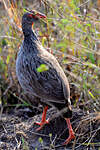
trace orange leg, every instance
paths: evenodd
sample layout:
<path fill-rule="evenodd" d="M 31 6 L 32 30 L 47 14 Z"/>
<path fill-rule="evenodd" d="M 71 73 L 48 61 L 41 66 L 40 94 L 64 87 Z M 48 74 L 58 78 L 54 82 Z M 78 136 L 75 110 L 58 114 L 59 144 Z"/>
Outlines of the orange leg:
<path fill-rule="evenodd" d="M 74 132 L 71 125 L 70 120 L 69 118 L 67 119 L 66 120 L 69 131 L 69 135 L 68 140 L 67 138 L 63 144 L 66 145 L 73 139 L 75 138 Z"/>
<path fill-rule="evenodd" d="M 36 124 L 40 126 L 40 127 L 36 129 L 37 131 L 41 129 L 45 123 L 46 124 L 50 122 L 47 120 L 46 119 L 46 113 L 48 109 L 48 105 L 47 107 L 46 105 L 43 111 L 41 122 L 35 122 Z"/>

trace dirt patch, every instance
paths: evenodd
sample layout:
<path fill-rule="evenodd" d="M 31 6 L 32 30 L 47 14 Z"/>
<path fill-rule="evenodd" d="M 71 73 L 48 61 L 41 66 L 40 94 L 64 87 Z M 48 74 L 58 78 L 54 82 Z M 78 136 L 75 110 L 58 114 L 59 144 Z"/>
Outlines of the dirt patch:
<path fill-rule="evenodd" d="M 19 117 L 18 114 L 9 115 L 3 114 L 0 121 L 0 149 L 3 150 L 36 150 L 34 149 L 41 150 L 67 150 L 76 149 L 80 150 L 82 149 L 86 149 L 90 150 L 91 148 L 98 149 L 100 145 L 99 146 L 100 131 L 99 126 L 100 122 L 99 120 L 100 116 L 99 112 L 98 114 L 93 113 L 89 115 L 83 114 L 83 112 L 79 110 L 79 111 L 73 113 L 73 117 L 71 120 L 72 125 L 76 135 L 76 139 L 70 143 L 70 144 L 65 147 L 64 147 L 60 144 L 63 143 L 68 136 L 68 132 L 66 123 L 64 119 L 60 116 L 51 120 L 50 123 L 45 125 L 41 131 L 36 132 L 36 128 L 39 126 L 35 124 L 35 121 L 40 121 L 41 119 L 41 115 L 37 115 L 26 119 L 26 117 Z M 57 113 L 55 109 L 50 109 L 48 110 L 47 117 L 53 116 L 56 112 Z"/>

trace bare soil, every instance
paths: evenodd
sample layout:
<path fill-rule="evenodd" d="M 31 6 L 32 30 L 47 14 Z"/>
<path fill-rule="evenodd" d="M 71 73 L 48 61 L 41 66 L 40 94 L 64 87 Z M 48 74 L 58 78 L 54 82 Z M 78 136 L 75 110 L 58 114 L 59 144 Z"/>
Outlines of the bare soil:
<path fill-rule="evenodd" d="M 73 141 L 68 145 L 66 147 L 62 146 L 62 144 L 68 136 L 68 132 L 66 123 L 64 119 L 60 116 L 56 117 L 54 115 L 58 112 L 53 108 L 48 109 L 47 118 L 52 118 L 49 124 L 46 124 L 41 130 L 37 132 L 36 130 L 39 126 L 35 124 L 36 121 L 40 121 L 41 120 L 41 116 L 42 114 L 35 115 L 34 117 L 29 117 L 29 111 L 26 115 L 25 110 L 26 108 L 23 109 L 20 109 L 10 114 L 2 114 L 0 121 L 0 150 L 35 150 L 37 147 L 37 150 L 70 150 L 74 149 L 81 150 L 85 149 L 88 150 L 92 149 L 95 150 L 99 150 L 100 144 L 100 131 L 99 127 L 100 123 L 99 118 L 100 120 L 100 114 L 98 113 L 92 113 L 88 115 L 83 113 L 81 110 L 77 110 L 77 112 L 73 111 L 73 117 L 71 120 L 72 125 L 75 132 L 76 137 L 74 141 Z M 54 116 L 54 117 L 50 117 L 53 116 Z"/>

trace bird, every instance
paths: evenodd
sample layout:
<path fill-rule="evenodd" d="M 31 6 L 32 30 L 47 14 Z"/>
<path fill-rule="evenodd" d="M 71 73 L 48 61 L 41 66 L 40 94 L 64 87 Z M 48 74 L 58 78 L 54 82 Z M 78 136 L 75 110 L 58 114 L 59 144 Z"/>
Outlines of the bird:
<path fill-rule="evenodd" d="M 59 112 L 61 112 L 62 117 L 66 120 L 67 126 L 69 130 L 69 136 L 65 141 L 63 144 L 66 145 L 72 140 L 75 138 L 75 134 L 72 128 L 71 124 L 70 119 L 72 116 L 72 111 L 70 97 L 70 89 L 68 80 L 62 68 L 54 55 L 47 51 L 42 45 L 32 26 L 35 23 L 39 22 L 39 20 L 43 20 L 47 19 L 47 16 L 35 10 L 30 10 L 32 11 L 25 12 L 25 13 L 22 17 L 22 29 L 24 37 L 19 51 L 17 56 L 16 63 L 16 74 L 19 82 L 22 88 L 28 95 L 32 95 L 37 97 L 39 98 L 39 102 L 37 103 L 41 103 L 43 106 L 43 110 L 41 122 L 35 122 L 41 127 L 37 128 L 37 131 L 41 130 L 44 125 L 49 123 L 49 120 L 46 120 L 46 114 L 48 109 L 50 105 L 55 107 Z M 46 69 L 42 71 L 38 71 L 40 70 L 38 69 L 41 65 L 45 65 Z"/>

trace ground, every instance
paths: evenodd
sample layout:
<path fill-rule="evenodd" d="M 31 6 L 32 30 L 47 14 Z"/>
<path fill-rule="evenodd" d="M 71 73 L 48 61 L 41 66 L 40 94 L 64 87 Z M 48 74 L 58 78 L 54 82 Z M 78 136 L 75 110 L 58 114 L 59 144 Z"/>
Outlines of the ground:
<path fill-rule="evenodd" d="M 81 150 L 85 149 L 87 150 L 94 149 L 98 150 L 99 148 L 100 129 L 99 128 L 100 120 L 99 122 L 100 114 L 98 113 L 89 115 L 85 114 L 80 110 L 75 111 L 73 112 L 73 116 L 71 120 L 72 125 L 75 132 L 76 138 L 70 144 L 65 147 L 60 144 L 68 137 L 68 133 L 67 126 L 65 121 L 61 116 L 55 117 L 55 114 L 57 114 L 57 111 L 53 108 L 48 109 L 47 117 L 51 118 L 51 120 L 49 124 L 45 125 L 41 131 L 36 132 L 36 128 L 39 126 L 34 124 L 35 121 L 40 121 L 41 119 L 41 113 L 33 117 L 29 117 L 29 115 L 25 114 L 25 110 L 26 108 L 23 109 L 20 109 L 10 114 L 2 114 L 0 121 L 0 150 L 69 150 L 73 149 Z M 26 111 L 27 112 L 31 110 Z"/>

